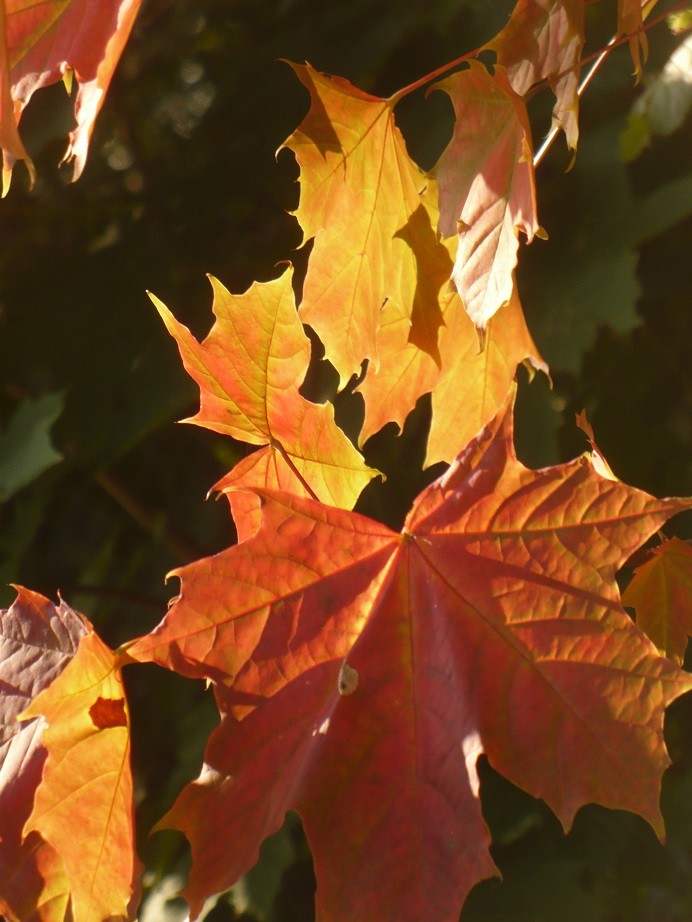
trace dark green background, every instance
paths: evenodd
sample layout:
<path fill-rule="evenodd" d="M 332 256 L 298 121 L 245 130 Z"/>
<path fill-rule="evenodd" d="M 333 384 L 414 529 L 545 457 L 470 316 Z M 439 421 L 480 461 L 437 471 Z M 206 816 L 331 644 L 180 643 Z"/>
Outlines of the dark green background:
<path fill-rule="evenodd" d="M 172 424 L 196 410 L 196 392 L 144 290 L 151 289 L 200 337 L 209 328 L 211 295 L 204 273 L 215 274 L 234 292 L 277 275 L 276 262 L 292 257 L 300 274 L 307 253 L 293 251 L 301 236 L 288 211 L 297 204 L 296 167 L 291 153 L 273 154 L 307 110 L 307 94 L 280 58 L 309 62 L 383 96 L 486 41 L 503 25 L 512 3 L 477 0 L 361 0 L 331 4 L 309 0 L 202 0 L 195 2 L 146 2 L 97 124 L 85 173 L 75 186 L 57 168 L 70 124 L 70 103 L 61 85 L 37 94 L 21 125 L 40 176 L 32 195 L 18 166 L 10 196 L 0 204 L 0 425 L 0 462 L 10 464 L 27 450 L 26 417 L 34 413 L 39 435 L 28 443 L 38 465 L 47 461 L 47 426 L 62 460 L 35 477 L 7 498 L 0 510 L 0 577 L 65 600 L 88 616 L 112 647 L 152 628 L 165 612 L 167 570 L 229 545 L 234 530 L 225 503 L 203 500 L 208 489 L 248 449 L 205 430 Z M 520 457 L 534 466 L 569 459 L 587 447 L 573 417 L 584 406 L 613 470 L 626 481 L 660 495 L 692 493 L 689 275 L 692 199 L 690 119 L 672 138 L 658 139 L 629 167 L 618 160 L 619 137 L 636 94 L 626 49 L 619 49 L 602 69 L 583 100 L 579 156 L 573 171 L 561 138 L 538 170 L 539 219 L 551 237 L 521 250 L 519 289 L 534 338 L 551 368 L 554 386 L 522 376 L 517 437 Z M 640 818 L 589 806 L 580 811 L 571 834 L 564 836 L 551 812 L 482 765 L 482 803 L 493 834 L 493 855 L 505 878 L 479 884 L 463 909 L 462 920 L 682 922 L 692 917 L 692 712 L 685 699 L 668 713 L 667 738 L 675 763 L 665 778 L 663 802 L 670 837 L 663 847 Z M 185 873 L 185 843 L 173 834 L 146 835 L 186 781 L 197 775 L 206 734 L 216 720 L 211 699 L 201 686 L 153 667 L 131 667 L 125 675 L 132 706 L 141 854 L 148 864 L 146 883 L 159 896 L 169 874 Z M 290 816 L 285 829 L 266 844 L 259 867 L 209 913 L 208 919 L 308 920 L 312 912 L 312 867 L 297 818 Z M 366 445 L 367 459 L 388 474 L 387 486 L 369 488 L 357 507 L 395 526 L 430 475 L 418 473 L 430 405 L 423 399 L 398 439 L 390 425 Z M 451 109 L 442 94 L 417 93 L 396 110 L 411 153 L 425 169 L 433 165 L 451 132 Z M 590 48 L 608 40 L 615 23 L 615 2 L 588 7 Z M 650 35 L 650 71 L 660 68 L 677 41 L 662 23 Z M 358 397 L 338 397 L 338 418 L 351 430 L 363 415 Z M 536 138 L 549 126 L 550 93 L 531 102 Z M 150 904 L 146 920 L 183 918 L 180 900 L 162 909 Z M 680 519 L 667 530 L 685 536 L 691 524 Z"/>

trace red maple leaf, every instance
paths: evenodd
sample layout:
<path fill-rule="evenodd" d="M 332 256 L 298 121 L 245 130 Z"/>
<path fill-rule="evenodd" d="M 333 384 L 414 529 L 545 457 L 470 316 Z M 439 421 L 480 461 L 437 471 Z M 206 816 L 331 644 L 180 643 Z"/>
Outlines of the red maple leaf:
<path fill-rule="evenodd" d="M 614 571 L 662 522 L 692 502 L 654 497 L 596 473 L 588 454 L 566 464 L 533 472 L 519 463 L 513 450 L 510 401 L 440 477 L 418 497 L 401 534 L 359 515 L 282 493 L 262 490 L 263 524 L 252 538 L 220 554 L 176 571 L 182 582 L 181 594 L 158 629 L 131 644 L 126 654 L 139 661 L 155 661 L 190 676 L 213 679 L 223 720 L 210 739 L 201 776 L 186 788 L 160 825 L 181 828 L 191 842 L 193 863 L 186 894 L 194 918 L 208 894 L 226 888 L 255 861 L 262 838 L 278 828 L 290 807 L 301 814 L 316 863 L 318 915 L 330 919 L 453 919 L 474 883 L 496 872 L 480 807 L 476 762 L 481 752 L 508 778 L 551 806 L 566 828 L 586 801 L 637 811 L 663 832 L 658 802 L 660 777 L 668 762 L 661 734 L 664 706 L 692 686 L 692 679 L 662 657 L 621 608 Z"/>

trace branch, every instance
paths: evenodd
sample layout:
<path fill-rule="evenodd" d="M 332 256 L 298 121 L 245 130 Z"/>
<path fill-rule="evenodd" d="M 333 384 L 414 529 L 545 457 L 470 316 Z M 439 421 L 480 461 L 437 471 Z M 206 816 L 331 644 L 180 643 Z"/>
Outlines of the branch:
<path fill-rule="evenodd" d="M 186 563 L 204 556 L 204 552 L 186 536 L 180 534 L 166 522 L 162 524 L 158 516 L 149 508 L 137 498 L 132 495 L 125 485 L 120 482 L 112 473 L 104 472 L 98 472 L 94 478 L 96 483 L 148 534 L 159 541 L 171 554 L 178 561 Z"/>

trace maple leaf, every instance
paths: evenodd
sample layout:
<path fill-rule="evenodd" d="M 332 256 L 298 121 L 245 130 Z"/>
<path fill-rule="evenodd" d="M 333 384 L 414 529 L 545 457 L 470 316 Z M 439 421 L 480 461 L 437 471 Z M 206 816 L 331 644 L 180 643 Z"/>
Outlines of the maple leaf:
<path fill-rule="evenodd" d="M 641 78 L 642 71 L 642 59 L 646 60 L 648 53 L 648 41 L 643 26 L 643 18 L 654 7 L 656 0 L 618 0 L 618 13 L 617 36 L 628 36 L 630 53 L 634 64 L 637 81 Z"/>
<path fill-rule="evenodd" d="M 295 308 L 292 286 L 292 270 L 289 266 L 278 279 L 265 283 L 254 283 L 244 295 L 232 295 L 215 279 L 210 279 L 214 293 L 213 310 L 216 320 L 208 336 L 200 344 L 185 326 L 179 323 L 161 301 L 151 296 L 167 328 L 177 342 L 185 368 L 200 387 L 200 411 L 188 421 L 252 444 L 267 446 L 246 459 L 213 488 L 224 492 L 239 487 L 273 486 L 302 495 L 308 495 L 296 471 L 305 479 L 319 499 L 339 506 L 352 507 L 363 488 L 377 472 L 367 467 L 360 455 L 335 423 L 332 404 L 313 404 L 298 393 L 310 363 L 310 345 Z M 258 522 L 257 502 L 247 495 L 228 492 L 240 539 L 253 533 Z"/>
<path fill-rule="evenodd" d="M 29 815 L 46 758 L 46 750 L 41 739 L 41 722 L 37 719 L 19 724 L 17 718 L 37 694 L 50 685 L 60 674 L 74 656 L 80 641 L 89 629 L 88 622 L 62 602 L 56 607 L 45 597 L 17 586 L 17 598 L 9 608 L 0 610 L 0 681 L 4 690 L 0 700 L 2 715 L 0 730 L 0 910 L 10 920 L 51 922 L 64 919 L 69 901 L 69 890 L 61 859 L 49 844 L 35 834 L 22 841 L 23 826 Z"/>
<path fill-rule="evenodd" d="M 142 0 L 54 0 L 31 4 L 21 0 L 0 0 L 0 143 L 3 153 L 3 196 L 8 192 L 14 163 L 20 158 L 26 162 L 33 182 L 34 169 L 18 135 L 17 127 L 23 110 L 36 90 L 64 79 L 70 82 L 74 73 L 79 84 L 75 102 L 76 128 L 70 132 L 68 146 L 62 162 L 74 162 L 73 181 L 79 178 L 84 168 L 95 120 L 102 105 L 115 68 L 131 31 Z"/>
<path fill-rule="evenodd" d="M 556 98 L 552 121 L 563 130 L 570 149 L 576 150 L 578 139 L 578 126 L 580 57 L 584 42 L 584 0 L 519 0 L 515 7 L 507 24 L 486 47 L 496 52 L 498 64 L 504 68 L 515 92 L 523 97 L 532 86 L 547 78 Z"/>
<path fill-rule="evenodd" d="M 363 396 L 365 407 L 365 416 L 359 439 L 361 445 L 389 422 L 395 422 L 401 430 L 406 418 L 421 396 L 432 391 L 440 375 L 440 365 L 428 352 L 410 341 L 411 320 L 398 302 L 391 300 L 382 307 L 381 324 L 377 336 L 378 350 L 381 360 L 379 367 L 369 365 L 363 380 L 355 390 Z"/>
<path fill-rule="evenodd" d="M 692 549 L 689 544 L 677 538 L 672 538 L 654 549 L 652 557 L 635 570 L 634 576 L 623 594 L 623 604 L 635 608 L 638 626 L 650 637 L 661 653 L 681 666 L 683 660 L 688 638 L 692 631 Z"/>
<path fill-rule="evenodd" d="M 207 894 L 224 889 L 255 861 L 261 839 L 279 827 L 290 807 L 301 814 L 316 866 L 318 916 L 332 920 L 362 918 L 453 919 L 474 883 L 495 873 L 480 805 L 476 761 L 482 753 L 507 778 L 550 805 L 566 828 L 586 801 L 639 812 L 661 833 L 659 779 L 668 762 L 662 738 L 663 707 L 692 686 L 692 678 L 662 657 L 621 608 L 614 571 L 668 517 L 692 505 L 691 500 L 659 499 L 597 474 L 587 454 L 570 463 L 533 472 L 517 462 L 512 443 L 511 400 L 464 450 L 445 474 L 420 494 L 400 534 L 360 515 L 278 492 L 262 491 L 262 525 L 252 539 L 178 571 L 182 592 L 159 627 L 123 650 L 123 657 L 156 662 L 190 676 L 214 680 L 223 722 L 210 737 L 200 778 L 187 787 L 160 825 L 180 828 L 191 842 L 193 865 L 185 894 L 195 918 Z"/>
<path fill-rule="evenodd" d="M 384 306 L 383 324 L 379 335 L 383 354 L 388 357 L 377 372 L 370 368 L 357 390 L 365 399 L 365 417 L 360 438 L 363 443 L 389 421 L 395 421 L 400 427 L 421 394 L 432 392 L 433 412 L 425 463 L 426 467 L 440 461 L 451 461 L 473 436 L 492 418 L 510 390 L 518 364 L 526 360 L 531 369 L 539 369 L 548 375 L 548 367 L 542 359 L 529 333 L 515 287 L 509 302 L 489 320 L 481 349 L 476 330 L 458 295 L 453 291 L 442 299 L 443 326 L 440 335 L 440 366 L 427 353 L 405 340 L 408 324 L 394 304 Z"/>
<path fill-rule="evenodd" d="M 359 440 L 361 444 L 391 420 L 402 428 L 406 417 L 422 394 L 432 391 L 440 375 L 442 362 L 438 343 L 444 323 L 444 311 L 449 302 L 449 291 L 455 241 L 440 241 L 435 250 L 429 252 L 429 261 L 420 267 L 412 313 L 407 307 L 407 296 L 403 290 L 393 294 L 382 307 L 377 335 L 377 350 L 379 365 L 369 364 L 363 380 L 355 390 L 364 396 L 365 416 Z M 428 177 L 421 192 L 419 209 L 411 223 L 412 235 L 421 222 L 420 213 L 425 212 L 425 225 L 435 227 L 439 221 L 437 184 L 433 177 Z M 430 307 L 434 301 L 438 307 L 434 314 Z M 431 317 L 433 321 L 426 331 L 425 324 Z"/>
<path fill-rule="evenodd" d="M 504 70 L 498 66 L 492 76 L 478 61 L 469 61 L 469 69 L 452 75 L 432 87 L 447 92 L 453 103 L 456 119 L 452 139 L 438 161 L 436 169 L 440 192 L 440 231 L 446 238 L 458 232 L 459 242 L 452 278 L 468 312 L 476 327 L 484 331 L 489 320 L 501 306 L 509 301 L 512 290 L 512 275 L 517 261 L 518 229 L 524 230 L 528 243 L 540 229 L 537 222 L 530 128 L 524 103 L 512 88 Z"/>
<path fill-rule="evenodd" d="M 432 419 L 425 461 L 426 467 L 440 461 L 451 462 L 477 432 L 491 420 L 510 392 L 518 364 L 525 361 L 531 373 L 537 369 L 548 375 L 548 367 L 542 359 L 528 330 L 515 283 L 509 300 L 488 322 L 482 350 L 479 345 L 475 329 L 458 296 L 452 295 L 450 309 L 444 311 L 445 324 L 441 336 L 442 372 L 432 394 Z"/>
<path fill-rule="evenodd" d="M 22 720 L 43 717 L 47 725 L 40 738 L 48 753 L 30 815 L 23 826 L 25 837 L 36 831 L 60 856 L 69 885 L 73 922 L 127 918 L 137 904 L 140 867 L 134 848 L 134 816 L 132 778 L 129 762 L 129 720 L 120 671 L 115 666 L 115 655 L 92 631 L 83 637 L 74 656 L 57 678 L 34 699 L 22 715 Z"/>
<path fill-rule="evenodd" d="M 418 283 L 418 265 L 435 264 L 440 245 L 420 206 L 419 190 L 426 184 L 424 175 L 408 156 L 402 136 L 395 124 L 393 110 L 398 98 L 382 99 L 365 93 L 338 76 L 330 78 L 308 66 L 291 65 L 311 96 L 311 108 L 301 124 L 282 146 L 293 150 L 300 168 L 300 199 L 296 214 L 306 241 L 314 237 L 300 308 L 301 318 L 315 330 L 325 346 L 326 356 L 336 368 L 342 388 L 353 374 L 359 374 L 364 358 L 378 366 L 377 337 L 381 308 L 388 297 L 399 296 L 401 308 L 410 319 L 417 298 L 417 313 L 428 311 L 437 316 L 437 291 L 427 303 Z"/>
<path fill-rule="evenodd" d="M 541 358 L 527 329 L 515 286 L 509 304 L 492 317 L 484 336 L 484 347 L 480 348 L 477 332 L 452 284 L 440 287 L 437 280 L 438 300 L 442 321 L 437 338 L 435 359 L 427 342 L 421 347 L 414 338 L 411 321 L 396 299 L 384 305 L 377 341 L 381 361 L 378 369 L 368 366 L 364 380 L 355 388 L 364 398 L 365 416 L 360 438 L 361 444 L 391 420 L 401 427 L 420 396 L 431 391 L 433 395 L 433 414 L 426 466 L 441 460 L 450 461 L 493 416 L 509 391 L 518 364 L 524 361 L 548 374 L 548 368 Z M 434 226 L 439 222 L 437 183 L 430 177 L 420 200 Z M 458 243 L 455 237 L 443 242 L 441 249 L 446 258 L 439 260 L 441 275 L 448 278 Z M 420 270 L 423 279 L 430 277 L 428 267 Z"/>

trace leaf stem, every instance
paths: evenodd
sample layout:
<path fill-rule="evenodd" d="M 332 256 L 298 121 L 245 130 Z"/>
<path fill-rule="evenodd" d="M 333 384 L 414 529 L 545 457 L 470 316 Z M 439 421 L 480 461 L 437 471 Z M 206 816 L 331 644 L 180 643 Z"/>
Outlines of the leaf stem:
<path fill-rule="evenodd" d="M 278 441 L 273 439 L 271 445 L 274 449 L 278 450 L 280 454 L 292 472 L 302 485 L 309 496 L 317 502 L 322 502 L 309 485 L 297 468 L 295 464 L 286 451 L 282 444 Z"/>
<path fill-rule="evenodd" d="M 467 53 L 430 72 L 424 76 L 397 91 L 389 97 L 388 101 L 394 105 L 407 95 L 424 86 L 453 68 L 457 67 L 469 60 L 475 58 L 486 46 L 481 46 Z"/>

